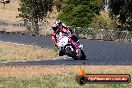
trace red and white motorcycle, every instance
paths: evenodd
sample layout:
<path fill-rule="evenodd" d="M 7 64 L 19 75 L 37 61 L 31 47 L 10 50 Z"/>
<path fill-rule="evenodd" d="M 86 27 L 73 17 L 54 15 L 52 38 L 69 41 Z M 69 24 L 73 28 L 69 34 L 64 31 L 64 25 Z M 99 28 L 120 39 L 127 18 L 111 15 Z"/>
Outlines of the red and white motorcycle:
<path fill-rule="evenodd" d="M 83 45 L 79 45 L 79 53 L 78 51 L 79 57 L 77 57 L 76 49 L 75 46 L 70 43 L 70 39 L 71 39 L 68 35 L 68 33 L 64 32 L 65 33 L 60 32 L 56 34 L 57 41 L 57 45 L 59 49 L 59 56 L 68 55 L 68 56 L 73 58 L 75 60 L 85 60 L 86 58 L 86 56 L 83 50 Z"/>

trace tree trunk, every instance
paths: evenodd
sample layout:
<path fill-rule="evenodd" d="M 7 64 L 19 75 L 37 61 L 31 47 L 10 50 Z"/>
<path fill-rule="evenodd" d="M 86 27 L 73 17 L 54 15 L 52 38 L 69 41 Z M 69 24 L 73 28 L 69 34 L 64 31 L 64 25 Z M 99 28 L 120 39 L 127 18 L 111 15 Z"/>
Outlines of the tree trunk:
<path fill-rule="evenodd" d="M 3 8 L 5 9 L 5 5 L 7 3 L 3 2 L 3 6 L 4 6 Z"/>
<path fill-rule="evenodd" d="M 33 23 L 33 29 L 36 35 L 37 34 L 38 36 L 39 32 L 39 27 L 38 22 L 38 18 L 34 18 Z"/>

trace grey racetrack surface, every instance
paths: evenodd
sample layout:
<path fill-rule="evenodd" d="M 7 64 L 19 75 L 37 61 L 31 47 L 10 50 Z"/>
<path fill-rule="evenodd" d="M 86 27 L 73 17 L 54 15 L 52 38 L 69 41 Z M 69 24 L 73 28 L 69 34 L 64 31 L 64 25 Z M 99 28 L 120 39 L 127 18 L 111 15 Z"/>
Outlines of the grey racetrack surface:
<path fill-rule="evenodd" d="M 64 57 L 59 57 L 47 60 L 34 61 L 30 61 L 22 62 L 24 61 L 12 62 L 6 62 L 0 63 L 2 65 L 8 64 L 12 65 L 16 64 L 35 65 L 58 65 L 56 64 L 65 65 L 76 65 L 80 64 L 91 65 L 132 65 L 132 43 L 117 42 L 111 41 L 104 41 L 94 40 L 80 39 L 80 41 L 84 46 L 84 52 L 86 53 L 87 59 L 88 60 L 76 61 L 75 61 L 70 58 L 65 59 Z M 48 35 L 48 37 L 44 37 L 38 36 L 38 37 L 26 35 L 21 35 L 21 36 L 14 34 L 4 34 L 0 33 L 0 41 L 14 42 L 17 43 L 28 44 L 37 45 L 43 47 L 47 47 L 52 48 L 54 47 L 52 41 L 51 43 L 51 39 Z"/>

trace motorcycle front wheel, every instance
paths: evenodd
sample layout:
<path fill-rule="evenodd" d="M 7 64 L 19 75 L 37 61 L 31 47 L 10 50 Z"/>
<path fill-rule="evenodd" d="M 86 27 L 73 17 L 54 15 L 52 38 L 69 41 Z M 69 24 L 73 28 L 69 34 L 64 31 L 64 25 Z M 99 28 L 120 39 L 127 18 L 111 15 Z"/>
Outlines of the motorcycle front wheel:
<path fill-rule="evenodd" d="M 69 55 L 67 56 L 74 58 L 72 59 L 77 60 L 80 59 L 76 57 L 76 52 L 71 50 L 70 46 L 69 48 L 68 46 L 65 50 L 66 50 L 66 55 Z"/>
<path fill-rule="evenodd" d="M 83 50 L 79 49 L 79 59 L 81 60 L 85 60 L 86 58 L 86 56 Z"/>

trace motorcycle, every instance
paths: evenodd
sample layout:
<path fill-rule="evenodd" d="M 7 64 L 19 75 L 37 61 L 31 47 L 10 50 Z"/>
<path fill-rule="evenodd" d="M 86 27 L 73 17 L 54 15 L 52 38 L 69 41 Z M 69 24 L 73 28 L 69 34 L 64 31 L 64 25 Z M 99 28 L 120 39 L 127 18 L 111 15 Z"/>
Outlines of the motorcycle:
<path fill-rule="evenodd" d="M 75 60 L 85 60 L 86 58 L 86 56 L 83 50 L 83 45 L 79 45 L 79 53 L 78 51 L 79 55 L 77 58 L 76 50 L 75 46 L 70 43 L 70 39 L 71 39 L 68 35 L 68 33 L 64 32 L 65 33 L 59 32 L 56 36 L 57 40 L 57 44 L 59 51 L 59 56 L 68 55 L 68 56 L 73 58 Z"/>

